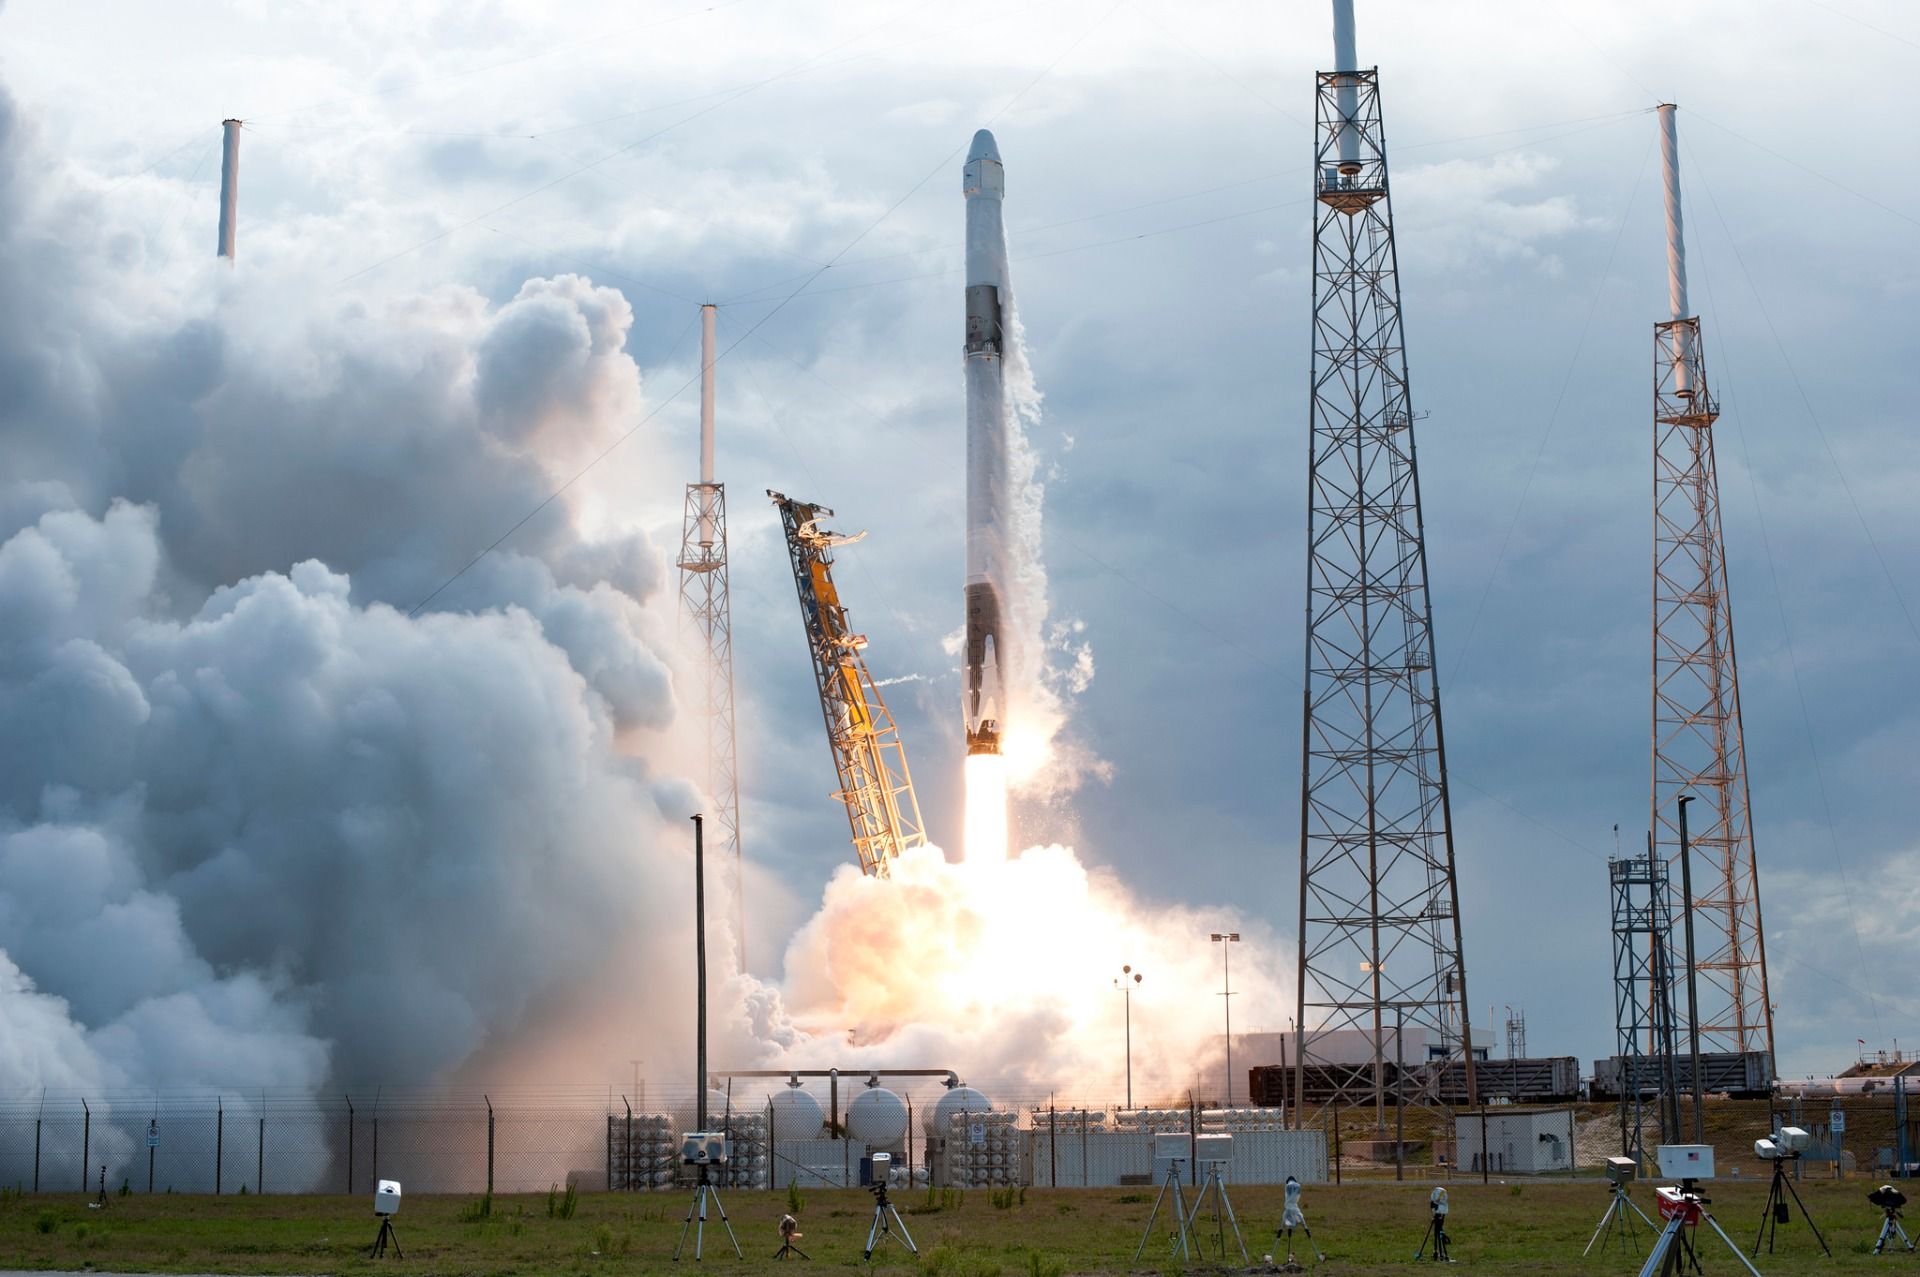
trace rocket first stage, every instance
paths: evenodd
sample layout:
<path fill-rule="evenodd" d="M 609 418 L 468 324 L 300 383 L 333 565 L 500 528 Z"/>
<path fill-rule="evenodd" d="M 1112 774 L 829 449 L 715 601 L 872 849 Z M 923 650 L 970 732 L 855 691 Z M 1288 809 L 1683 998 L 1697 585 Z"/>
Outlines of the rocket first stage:
<path fill-rule="evenodd" d="M 1007 254 L 1003 218 L 1004 171 L 992 133 L 984 129 L 975 133 L 962 174 L 966 208 L 965 341 L 967 487 L 964 716 L 968 754 L 998 754 L 1005 707 L 1003 609 L 1010 494 L 1008 472 L 1009 410 L 1003 375 L 1003 309 L 1007 296 Z"/>

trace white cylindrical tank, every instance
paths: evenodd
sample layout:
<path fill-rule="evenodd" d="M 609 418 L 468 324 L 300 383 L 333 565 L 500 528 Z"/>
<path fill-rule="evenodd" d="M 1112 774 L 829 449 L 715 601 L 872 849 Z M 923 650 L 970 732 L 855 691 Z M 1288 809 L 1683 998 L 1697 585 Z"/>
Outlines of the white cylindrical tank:
<path fill-rule="evenodd" d="M 808 1091 L 794 1086 L 773 1094 L 771 1098 L 773 1113 L 773 1134 L 778 1141 L 812 1139 L 821 1135 L 824 1115 L 820 1101 Z"/>
<path fill-rule="evenodd" d="M 923 1133 L 931 1139 L 947 1139 L 952 1131 L 951 1119 L 958 1114 L 988 1113 L 993 1111 L 991 1101 L 982 1093 L 967 1086 L 957 1086 L 946 1091 L 932 1108 L 923 1111 Z"/>
<path fill-rule="evenodd" d="M 904 1100 L 889 1088 L 875 1086 L 857 1095 L 846 1110 L 846 1128 L 848 1137 L 866 1143 L 871 1151 L 898 1151 L 903 1148 L 908 1122 L 907 1108 Z"/>

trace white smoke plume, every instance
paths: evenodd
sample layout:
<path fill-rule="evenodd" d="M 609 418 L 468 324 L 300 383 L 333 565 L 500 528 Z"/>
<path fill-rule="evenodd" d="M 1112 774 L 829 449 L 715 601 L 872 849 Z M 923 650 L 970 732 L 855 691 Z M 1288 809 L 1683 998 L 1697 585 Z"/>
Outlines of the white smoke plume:
<path fill-rule="evenodd" d="M 99 197 L 101 182 L 51 160 L 0 96 L 0 727 L 0 1091 L 45 1087 L 96 1093 L 169 1086 L 319 1088 L 344 1083 L 604 1079 L 645 1043 L 650 1069 L 669 1074 L 689 1037 L 686 822 L 700 795 L 681 776 L 703 737 L 677 710 L 666 564 L 627 509 L 676 509 L 680 476 L 656 473 L 661 442 L 642 433 L 616 455 L 619 506 L 583 484 L 442 590 L 469 558 L 644 414 L 641 374 L 624 349 L 633 315 L 621 293 L 572 275 L 531 280 L 498 304 L 465 287 L 368 299 L 307 276 L 297 238 L 260 236 L 241 270 L 165 257 Z M 1147 971 L 1134 1016 L 1140 1089 L 1189 1085 L 1217 1019 L 1210 928 L 1248 935 L 1235 1010 L 1278 1006 L 1280 973 L 1258 919 L 1152 908 L 1060 847 L 1041 847 L 989 872 L 918 852 L 881 883 L 844 867 L 791 947 L 783 987 L 729 975 L 726 902 L 712 908 L 718 1058 L 765 1063 L 933 1060 L 970 1073 L 1117 1084 L 1121 1002 L 1110 983 L 1123 961 Z M 1014 314 L 1007 377 L 1017 410 L 1014 712 L 1039 730 L 1026 795 L 1063 793 L 1096 762 L 1062 735 L 1071 701 L 1093 672 L 1078 626 L 1048 614 L 1034 449 L 1039 403 Z"/>
<path fill-rule="evenodd" d="M 788 1037 L 776 1059 L 782 1066 L 914 1063 L 954 1068 L 981 1084 L 993 1078 L 1003 1094 L 1050 1084 L 1066 1086 L 1077 1099 L 1119 1100 L 1124 1084 L 1125 1004 L 1115 984 L 1125 964 L 1144 974 L 1132 998 L 1135 1099 L 1171 1102 L 1192 1087 L 1220 1096 L 1221 956 L 1210 932 L 1240 931 L 1232 974 L 1236 1011 L 1270 1028 L 1284 997 L 1288 972 L 1274 957 L 1283 950 L 1263 921 L 1234 909 L 1202 910 L 1147 906 L 1106 870 L 1087 868 L 1068 847 L 1034 847 L 999 865 L 950 864 L 937 847 L 918 848 L 895 861 L 888 881 L 865 877 L 849 864 L 829 883 L 822 910 L 796 935 L 787 953 L 787 1011 L 809 1038 Z"/>
<path fill-rule="evenodd" d="M 1004 606 L 1008 636 L 1006 679 L 1010 729 L 1002 746 L 1007 757 L 1009 786 L 1015 795 L 1044 802 L 1060 800 L 1090 778 L 1107 779 L 1111 769 L 1092 748 L 1066 730 L 1072 705 L 1094 677 L 1094 654 L 1080 622 L 1053 618 L 1044 555 L 1043 531 L 1045 487 L 1034 437 L 1042 422 L 1044 397 L 1037 384 L 1016 300 L 1010 288 L 1006 304 L 1004 381 L 1011 411 L 1008 416 L 1008 467 L 1012 501 L 1006 559 L 1011 578 Z"/>
<path fill-rule="evenodd" d="M 663 567 L 643 533 L 581 498 L 552 508 L 410 619 L 413 606 L 641 413 L 640 373 L 623 349 L 632 314 L 620 293 L 571 276 L 531 281 L 500 306 L 458 287 L 376 303 L 322 290 L 269 250 L 231 274 L 210 260 L 170 279 L 142 268 L 145 241 L 33 142 L 12 102 L 0 94 L 0 559 L 0 1087 L 318 1086 L 326 1080 L 437 1081 L 478 1060 L 509 1070 L 528 1025 L 559 1041 L 577 1024 L 684 1041 L 685 1003 L 579 978 L 683 937 L 677 909 L 693 790 L 647 761 L 674 757 L 673 648 L 659 637 Z"/>

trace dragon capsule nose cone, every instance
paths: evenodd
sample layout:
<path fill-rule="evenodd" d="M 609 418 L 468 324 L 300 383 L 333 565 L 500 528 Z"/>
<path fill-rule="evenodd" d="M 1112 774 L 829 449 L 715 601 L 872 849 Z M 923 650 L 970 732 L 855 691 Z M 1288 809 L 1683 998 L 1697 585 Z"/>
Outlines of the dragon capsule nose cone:
<path fill-rule="evenodd" d="M 967 157 L 968 161 L 987 159 L 997 162 L 1001 160 L 993 134 L 988 129 L 980 129 L 975 134 Z"/>

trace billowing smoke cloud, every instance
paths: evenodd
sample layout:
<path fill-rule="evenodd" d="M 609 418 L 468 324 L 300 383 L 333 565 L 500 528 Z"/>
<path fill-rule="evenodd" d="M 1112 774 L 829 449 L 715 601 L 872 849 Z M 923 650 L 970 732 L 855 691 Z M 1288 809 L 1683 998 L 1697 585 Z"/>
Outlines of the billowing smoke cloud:
<path fill-rule="evenodd" d="M 622 295 L 571 276 L 530 281 L 500 306 L 462 288 L 374 303 L 324 291 L 270 260 L 230 274 L 209 260 L 179 289 L 140 270 L 141 242 L 27 138 L 13 103 L 0 96 L 0 439 L 8 460 L 0 523 L 0 1087 L 315 1086 L 332 1077 L 414 1083 L 443 1077 L 478 1055 L 506 1068 L 523 1025 L 563 1037 L 569 1022 L 611 1020 L 625 1035 L 684 1033 L 679 1004 L 596 1006 L 579 975 L 680 935 L 661 903 L 696 794 L 646 761 L 672 756 L 672 652 L 653 613 L 665 572 L 643 533 L 582 495 L 548 510 L 411 618 L 406 613 L 641 414 L 640 374 L 623 349 L 632 315 Z"/>
<path fill-rule="evenodd" d="M 1070 848 L 1033 848 L 1000 865 L 951 864 L 937 848 L 918 849 L 895 861 L 891 881 L 864 878 L 849 864 L 830 882 L 822 910 L 796 936 L 787 954 L 787 1007 L 795 1025 L 819 1036 L 784 1046 L 783 1064 L 918 1061 L 962 1070 L 977 1080 L 997 1079 L 1001 1089 L 1068 1084 L 1078 1097 L 1122 1094 L 1123 1001 L 1114 983 L 1125 964 L 1145 974 L 1133 998 L 1136 1099 L 1171 1098 L 1198 1082 L 1221 1093 L 1217 1040 L 1222 1023 L 1220 947 L 1206 943 L 1210 931 L 1240 931 L 1233 972 L 1237 1009 L 1261 1017 L 1289 1002 L 1281 946 L 1263 921 L 1232 909 L 1207 911 L 1147 906 L 1107 871 L 1086 868 Z"/>

